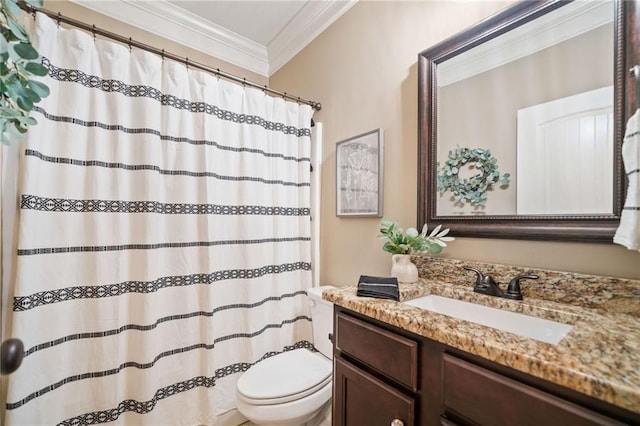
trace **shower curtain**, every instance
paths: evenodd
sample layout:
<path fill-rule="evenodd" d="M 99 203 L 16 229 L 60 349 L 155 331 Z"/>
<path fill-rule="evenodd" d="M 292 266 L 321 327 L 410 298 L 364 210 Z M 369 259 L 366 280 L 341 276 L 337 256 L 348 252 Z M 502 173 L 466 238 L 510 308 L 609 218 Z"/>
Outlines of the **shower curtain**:
<path fill-rule="evenodd" d="M 10 377 L 5 419 L 7 425 L 98 424 L 194 425 L 215 423 L 217 416 L 235 407 L 235 385 L 239 374 L 260 360 L 286 350 L 312 346 L 310 320 L 305 294 L 311 283 L 310 238 L 310 107 L 267 96 L 263 91 L 237 85 L 137 49 L 102 40 L 80 31 L 61 28 L 45 16 L 38 16 L 34 24 L 34 41 L 49 71 L 50 96 L 37 105 L 34 115 L 39 124 L 30 129 L 20 162 L 19 221 L 11 335 L 23 339 L 27 355 L 20 369 Z"/>

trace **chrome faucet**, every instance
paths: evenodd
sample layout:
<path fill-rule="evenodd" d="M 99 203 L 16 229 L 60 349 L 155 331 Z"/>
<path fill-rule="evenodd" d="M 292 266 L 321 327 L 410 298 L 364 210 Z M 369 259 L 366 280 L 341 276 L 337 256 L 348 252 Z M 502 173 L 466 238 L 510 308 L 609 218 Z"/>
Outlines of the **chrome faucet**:
<path fill-rule="evenodd" d="M 464 270 L 474 271 L 477 275 L 476 282 L 474 286 L 474 292 L 482 294 L 506 298 L 516 300 L 523 300 L 520 285 L 520 280 L 525 279 L 538 279 L 539 277 L 534 274 L 528 274 L 520 275 L 512 279 L 504 292 L 497 283 L 490 275 L 485 275 L 478 269 L 471 267 L 464 266 Z"/>

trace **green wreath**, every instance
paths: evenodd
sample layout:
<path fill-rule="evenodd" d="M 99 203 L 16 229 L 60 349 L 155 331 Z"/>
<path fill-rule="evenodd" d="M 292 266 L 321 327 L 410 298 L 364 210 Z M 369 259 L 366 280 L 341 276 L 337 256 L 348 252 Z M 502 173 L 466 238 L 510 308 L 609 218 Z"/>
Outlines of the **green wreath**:
<path fill-rule="evenodd" d="M 475 206 L 485 206 L 487 198 L 487 191 L 491 186 L 499 181 L 502 187 L 508 186 L 510 174 L 506 172 L 501 179 L 497 164 L 497 159 L 491 156 L 490 150 L 478 148 L 474 149 L 457 147 L 454 151 L 449 151 L 448 159 L 441 168 L 438 161 L 437 189 L 441 193 L 451 191 L 459 203 L 469 203 Z M 458 175 L 461 168 L 468 164 L 481 172 L 461 180 Z"/>

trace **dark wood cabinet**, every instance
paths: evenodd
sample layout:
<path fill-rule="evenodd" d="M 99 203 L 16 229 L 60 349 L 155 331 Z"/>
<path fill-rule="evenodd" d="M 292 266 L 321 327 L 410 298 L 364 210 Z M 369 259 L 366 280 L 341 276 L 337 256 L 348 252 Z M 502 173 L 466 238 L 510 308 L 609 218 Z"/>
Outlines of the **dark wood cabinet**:
<path fill-rule="evenodd" d="M 334 380 L 334 425 L 347 426 L 389 426 L 395 421 L 395 425 L 414 426 L 414 398 L 406 395 L 395 388 L 338 357 L 335 361 Z"/>
<path fill-rule="evenodd" d="M 599 425 L 619 425 L 623 424 L 593 411 L 507 377 L 445 353 L 442 359 L 443 373 L 442 402 L 445 415 L 466 419 L 470 424 L 491 425 L 513 425 L 528 426 L 551 425 L 590 426 Z"/>
<path fill-rule="evenodd" d="M 418 389 L 418 345 L 416 341 L 339 311 L 334 320 L 334 376 L 333 425 L 338 426 L 409 426 L 415 424 L 415 396 Z"/>
<path fill-rule="evenodd" d="M 335 345 L 340 354 L 346 355 L 363 363 L 387 379 L 396 383 L 414 392 L 417 390 L 418 342 L 399 335 L 348 315 L 338 312 L 336 322 Z"/>
<path fill-rule="evenodd" d="M 424 425 L 465 426 L 470 425 L 495 426 L 510 425 L 526 426 L 551 425 L 573 426 L 590 425 L 640 425 L 640 415 L 534 377 L 367 317 L 336 305 L 334 327 L 334 373 L 333 422 L 334 426 Z"/>

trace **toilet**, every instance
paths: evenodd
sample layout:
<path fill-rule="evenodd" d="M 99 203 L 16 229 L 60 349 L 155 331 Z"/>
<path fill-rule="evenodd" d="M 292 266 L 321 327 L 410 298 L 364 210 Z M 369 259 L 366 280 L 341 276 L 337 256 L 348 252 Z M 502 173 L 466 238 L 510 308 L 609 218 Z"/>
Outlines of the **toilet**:
<path fill-rule="evenodd" d="M 307 290 L 312 322 L 314 345 L 319 352 L 315 352 L 302 348 L 284 352 L 266 359 L 252 366 L 239 377 L 236 388 L 238 411 L 255 425 L 302 425 L 313 419 L 330 404 L 332 393 L 332 345 L 328 335 L 333 332 L 333 304 L 322 299 L 322 290 L 335 288 L 331 286 L 322 286 Z"/>

